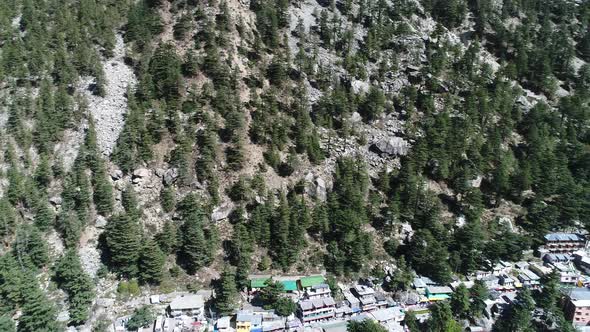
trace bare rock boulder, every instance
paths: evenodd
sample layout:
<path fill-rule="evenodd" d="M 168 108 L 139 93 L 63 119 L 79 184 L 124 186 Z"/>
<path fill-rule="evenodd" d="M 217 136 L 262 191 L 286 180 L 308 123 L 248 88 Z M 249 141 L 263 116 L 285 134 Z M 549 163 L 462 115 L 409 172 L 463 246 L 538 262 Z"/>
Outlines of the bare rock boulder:
<path fill-rule="evenodd" d="M 166 170 L 161 168 L 157 168 L 155 171 L 156 176 L 161 177 L 163 177 L 166 171 Z"/>
<path fill-rule="evenodd" d="M 400 137 L 391 137 L 387 138 L 384 138 L 374 143 L 373 147 L 381 153 L 391 155 L 402 155 L 402 156 L 407 154 L 410 146 L 409 143 Z"/>
<path fill-rule="evenodd" d="M 98 228 L 102 228 L 106 227 L 107 223 L 107 219 L 104 217 L 100 215 L 98 215 L 95 222 L 95 226 Z"/>
<path fill-rule="evenodd" d="M 226 203 L 219 206 L 214 209 L 211 215 L 211 221 L 216 222 L 218 222 L 227 219 L 233 210 L 234 208 L 234 204 L 230 202 L 231 203 Z"/>
<path fill-rule="evenodd" d="M 142 168 L 135 170 L 133 173 L 133 177 L 136 178 L 136 177 L 140 178 L 144 178 L 149 176 L 150 175 L 150 171 L 148 169 L 144 168 Z"/>
<path fill-rule="evenodd" d="M 52 205 L 57 207 L 62 205 L 62 198 L 59 196 L 54 196 L 49 199 L 49 201 Z"/>
<path fill-rule="evenodd" d="M 178 176 L 178 170 L 177 168 L 173 168 L 166 171 L 163 176 L 163 180 L 166 185 L 169 185 L 175 182 Z"/>
<path fill-rule="evenodd" d="M 134 184 L 138 184 L 139 183 L 144 179 L 150 176 L 150 172 L 148 169 L 144 168 L 141 168 L 134 171 L 133 174 L 132 180 Z"/>
<path fill-rule="evenodd" d="M 123 173 L 121 170 L 116 169 L 116 170 L 111 171 L 110 174 L 111 178 L 115 181 L 116 181 L 122 178 L 124 174 Z"/>

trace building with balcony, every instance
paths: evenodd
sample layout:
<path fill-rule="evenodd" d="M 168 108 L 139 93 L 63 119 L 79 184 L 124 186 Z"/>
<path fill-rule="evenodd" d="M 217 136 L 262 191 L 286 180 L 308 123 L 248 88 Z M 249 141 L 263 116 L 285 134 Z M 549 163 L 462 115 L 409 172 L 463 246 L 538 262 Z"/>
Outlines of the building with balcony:
<path fill-rule="evenodd" d="M 311 300 L 304 300 L 299 303 L 298 315 L 301 319 L 304 324 L 325 320 L 329 320 L 335 317 L 336 304 L 332 297 L 325 297 Z"/>
<path fill-rule="evenodd" d="M 171 317 L 176 317 L 184 315 L 194 317 L 198 320 L 204 318 L 204 301 L 203 296 L 195 294 L 187 294 L 178 296 L 171 301 L 169 307 Z"/>
<path fill-rule="evenodd" d="M 305 291 L 305 297 L 308 299 L 314 299 L 319 298 L 330 297 L 331 295 L 331 290 L 328 284 L 323 283 L 321 284 L 314 285 L 310 287 L 308 287 Z"/>
<path fill-rule="evenodd" d="M 544 236 L 545 242 L 544 249 L 551 253 L 571 253 L 578 250 L 586 248 L 586 237 L 580 234 L 574 233 L 550 233 Z"/>
<path fill-rule="evenodd" d="M 354 285 L 356 286 L 352 289 L 354 293 L 359 300 L 362 311 L 371 311 L 377 309 L 377 300 L 375 296 L 375 292 L 374 289 L 365 285 Z"/>
<path fill-rule="evenodd" d="M 518 275 L 518 279 L 522 284 L 523 286 L 533 288 L 537 288 L 540 284 L 540 277 L 529 269 L 522 269 Z"/>
<path fill-rule="evenodd" d="M 565 318 L 576 326 L 585 326 L 590 325 L 590 289 L 586 288 L 572 288 L 563 292 L 565 296 L 563 301 Z"/>

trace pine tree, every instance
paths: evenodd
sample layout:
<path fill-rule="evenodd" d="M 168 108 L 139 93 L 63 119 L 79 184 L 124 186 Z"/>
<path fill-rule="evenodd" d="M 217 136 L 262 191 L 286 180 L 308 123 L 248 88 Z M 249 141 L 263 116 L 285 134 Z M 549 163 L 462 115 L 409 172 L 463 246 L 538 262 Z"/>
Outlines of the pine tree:
<path fill-rule="evenodd" d="M 22 298 L 23 294 L 21 290 L 24 286 L 23 268 L 21 263 L 20 265 L 13 255 L 4 255 L 0 257 L 0 313 L 3 314 L 5 313 L 12 314 L 18 306 L 23 302 Z"/>
<path fill-rule="evenodd" d="M 160 197 L 162 208 L 166 213 L 172 212 L 175 208 L 176 203 L 175 198 L 175 191 L 173 186 L 167 186 L 162 189 L 160 193 Z"/>
<path fill-rule="evenodd" d="M 265 309 L 272 309 L 281 296 L 282 291 L 283 292 L 284 288 L 283 284 L 277 281 L 271 280 L 273 279 L 269 279 L 265 281 L 265 286 L 260 292 L 259 297 L 262 302 Z"/>
<path fill-rule="evenodd" d="M 38 281 L 31 275 L 28 273 L 24 273 L 25 278 L 24 283 L 28 286 L 22 288 L 23 304 L 21 308 L 22 312 L 17 329 L 17 332 L 36 332 L 40 331 L 55 332 L 61 330 L 58 325 L 56 319 L 56 308 L 47 298 L 43 292 L 39 287 Z"/>
<path fill-rule="evenodd" d="M 450 304 L 453 314 L 457 317 L 463 318 L 467 316 L 470 311 L 469 293 L 467 289 L 462 282 L 455 290 L 451 297 Z"/>
<path fill-rule="evenodd" d="M 133 186 L 130 183 L 122 194 L 122 204 L 124 208 L 127 215 L 135 221 L 139 221 L 141 216 L 141 212 L 138 207 L 138 203 L 136 194 Z"/>
<path fill-rule="evenodd" d="M 6 197 L 0 199 L 0 237 L 6 237 L 10 236 L 14 233 L 17 222 L 17 215 L 15 210 Z"/>
<path fill-rule="evenodd" d="M 51 170 L 49 162 L 49 157 L 45 154 L 40 157 L 39 165 L 37 167 L 35 174 L 35 180 L 38 185 L 42 188 L 46 188 L 50 184 L 52 175 L 51 174 Z"/>
<path fill-rule="evenodd" d="M 149 239 L 143 242 L 139 259 L 139 273 L 140 279 L 143 283 L 154 284 L 159 284 L 163 278 L 163 269 L 166 257 L 154 240 Z"/>
<path fill-rule="evenodd" d="M 273 307 L 276 313 L 280 316 L 287 317 L 293 314 L 297 309 L 297 305 L 292 299 L 285 297 L 280 297 L 275 303 Z"/>
<path fill-rule="evenodd" d="M 162 229 L 155 237 L 155 239 L 163 253 L 166 255 L 172 253 L 176 251 L 178 242 L 177 235 L 177 230 L 175 225 L 170 221 L 166 221 Z"/>
<path fill-rule="evenodd" d="M 29 225 L 22 225 L 17 231 L 14 246 L 14 253 L 17 260 L 22 266 L 28 267 L 31 263 L 33 267 L 40 268 L 46 265 L 49 261 L 48 247 L 46 242 L 41 235 L 37 228 Z"/>
<path fill-rule="evenodd" d="M 221 315 L 226 315 L 230 314 L 234 311 L 236 304 L 237 297 L 238 293 L 235 281 L 235 275 L 233 271 L 230 267 L 226 265 L 221 275 L 221 278 L 219 282 L 219 288 L 216 294 L 215 304 L 218 311 Z"/>
<path fill-rule="evenodd" d="M 287 199 L 285 193 L 281 193 L 280 202 L 279 206 L 275 214 L 275 221 L 271 230 L 273 242 L 272 241 L 273 249 L 271 252 L 274 256 L 273 258 L 278 265 L 285 269 L 289 266 L 289 252 L 292 245 L 289 239 L 290 211 Z"/>
<path fill-rule="evenodd" d="M 0 331 L 9 332 L 15 332 L 16 330 L 14 322 L 10 317 L 9 315 L 3 314 L 5 315 L 0 315 Z"/>
<path fill-rule="evenodd" d="M 542 291 L 540 293 L 537 297 L 536 301 L 536 305 L 539 307 L 549 311 L 555 311 L 560 296 L 559 291 L 559 278 L 558 274 L 554 271 L 554 272 L 546 275 L 541 278 Z"/>
<path fill-rule="evenodd" d="M 173 29 L 174 33 L 174 38 L 178 40 L 181 40 L 185 38 L 187 34 L 191 29 L 192 25 L 191 15 L 187 14 L 186 14 L 182 16 L 181 17 L 178 22 L 174 25 Z"/>
<path fill-rule="evenodd" d="M 220 244 L 220 238 L 218 229 L 216 223 L 212 223 L 206 228 L 204 228 L 204 231 L 206 243 L 206 252 L 208 257 L 207 264 L 213 261 L 217 254 Z"/>
<path fill-rule="evenodd" d="M 202 267 L 206 266 L 210 260 L 207 244 L 202 226 L 202 217 L 199 211 L 195 211 L 186 217 L 182 229 L 182 242 L 178 257 L 180 262 L 189 274 L 194 274 Z"/>
<path fill-rule="evenodd" d="M 134 310 L 133 314 L 126 324 L 126 328 L 130 330 L 138 330 L 151 324 L 152 324 L 155 318 L 149 306 L 146 305 L 141 307 Z"/>
<path fill-rule="evenodd" d="M 106 231 L 106 242 L 109 254 L 109 260 L 111 268 L 123 276 L 128 277 L 132 277 L 137 275 L 138 269 L 137 265 L 141 246 L 140 240 L 141 236 L 141 230 L 138 221 L 125 214 L 112 216 L 107 225 Z"/>
<path fill-rule="evenodd" d="M 418 321 L 414 312 L 412 311 L 407 311 L 404 319 L 404 323 L 409 332 L 418 332 L 420 331 L 418 323 Z"/>
<path fill-rule="evenodd" d="M 243 253 L 237 263 L 235 278 L 238 289 L 244 289 L 248 287 L 248 281 L 249 281 L 248 277 L 251 271 L 252 267 L 252 261 L 250 257 Z"/>
<path fill-rule="evenodd" d="M 354 321 L 350 320 L 347 325 L 347 331 L 352 332 L 386 332 L 387 330 L 382 326 L 378 323 L 370 319 L 365 319 L 367 320 L 358 321 Z"/>
<path fill-rule="evenodd" d="M 50 229 L 54 222 L 55 217 L 53 212 L 47 203 L 39 198 L 35 204 L 34 213 L 35 211 L 35 216 L 34 223 L 37 228 L 42 231 L 46 231 Z"/>
<path fill-rule="evenodd" d="M 93 289 L 93 283 L 89 276 L 83 270 L 77 253 L 73 250 L 68 250 L 65 255 L 60 258 L 55 267 L 55 279 L 59 287 L 68 294 L 68 298 L 70 318 L 70 323 L 74 325 L 82 325 L 89 317 L 90 311 L 90 307 L 93 301 L 94 294 Z"/>
<path fill-rule="evenodd" d="M 367 121 L 373 120 L 380 116 L 384 110 L 385 101 L 385 97 L 383 93 L 379 88 L 372 86 L 369 90 L 362 103 L 359 108 L 360 113 Z"/>
<path fill-rule="evenodd" d="M 88 130 L 87 128 L 84 144 L 85 161 L 89 167 L 93 172 L 97 172 L 100 165 L 100 159 L 97 141 L 97 136 L 94 121 L 91 115 L 88 119 Z"/>
<path fill-rule="evenodd" d="M 181 66 L 182 62 L 176 53 L 174 46 L 170 44 L 163 43 L 158 46 L 149 64 L 149 69 L 155 85 L 155 90 L 157 98 L 163 98 L 169 100 L 173 99 L 179 96 L 182 86 Z"/>
<path fill-rule="evenodd" d="M 15 206 L 23 202 L 24 198 L 25 191 L 24 184 L 24 178 L 22 174 L 18 170 L 16 165 L 12 165 L 8 171 L 8 180 L 9 182 L 6 195 L 11 203 Z"/>
<path fill-rule="evenodd" d="M 489 296 L 488 289 L 483 281 L 477 280 L 474 284 L 470 291 L 471 293 L 471 315 L 474 317 L 480 317 L 485 314 L 485 311 L 487 306 L 485 302 Z"/>
<path fill-rule="evenodd" d="M 529 289 L 525 288 L 518 293 L 514 304 L 507 310 L 503 311 L 502 316 L 493 324 L 493 331 L 500 332 L 523 331 L 529 332 L 530 331 L 534 331 L 532 324 L 532 311 L 534 308 L 534 302 Z"/>
<path fill-rule="evenodd" d="M 113 201 L 113 191 L 112 186 L 107 177 L 106 170 L 104 164 L 101 162 L 97 169 L 93 174 L 93 176 L 94 202 L 96 206 L 97 211 L 101 214 L 107 216 L 112 212 L 114 202 Z"/>
<path fill-rule="evenodd" d="M 462 329 L 453 318 L 452 314 L 451 309 L 448 303 L 443 302 L 436 304 L 430 308 L 431 316 L 427 322 L 428 327 L 428 331 L 437 332 L 460 332 Z"/>
<path fill-rule="evenodd" d="M 67 248 L 75 248 L 78 244 L 80 236 L 82 229 L 82 224 L 76 213 L 72 211 L 68 211 L 64 209 L 60 215 L 58 221 L 59 219 L 58 229 L 62 236 L 64 243 Z"/>

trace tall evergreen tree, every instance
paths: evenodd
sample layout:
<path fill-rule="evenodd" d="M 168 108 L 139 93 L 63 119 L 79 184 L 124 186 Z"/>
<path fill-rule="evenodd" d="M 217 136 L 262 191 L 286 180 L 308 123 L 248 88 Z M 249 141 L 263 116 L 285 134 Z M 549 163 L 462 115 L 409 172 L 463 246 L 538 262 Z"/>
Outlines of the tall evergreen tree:
<path fill-rule="evenodd" d="M 163 278 L 163 269 L 165 261 L 165 255 L 155 241 L 148 239 L 143 241 L 143 243 L 139 258 L 139 275 L 142 282 L 152 284 L 159 284 Z"/>
<path fill-rule="evenodd" d="M 460 332 L 462 329 L 460 325 L 454 320 L 452 314 L 451 309 L 448 303 L 444 302 L 436 304 L 430 308 L 431 315 L 428 321 L 427 320 L 428 331 L 437 332 Z"/>
<path fill-rule="evenodd" d="M 485 301 L 488 300 L 489 294 L 488 288 L 483 281 L 477 280 L 474 284 L 470 291 L 471 291 L 471 311 L 472 317 L 480 317 L 485 314 L 485 311 L 487 307 Z"/>
<path fill-rule="evenodd" d="M 21 308 L 22 314 L 19 319 L 19 323 L 17 328 L 17 332 L 36 332 L 40 331 L 55 332 L 61 330 L 56 320 L 56 316 L 57 312 L 55 306 L 48 300 L 46 296 L 40 288 L 38 282 L 33 276 L 28 273 L 24 273 L 24 283 L 28 286 L 22 288 L 23 304 Z"/>
<path fill-rule="evenodd" d="M 223 270 L 216 295 L 215 305 L 220 314 L 225 315 L 232 313 L 235 309 L 236 302 L 238 294 L 235 279 L 235 275 L 231 267 L 226 265 Z"/>
<path fill-rule="evenodd" d="M 138 221 L 126 214 L 120 214 L 112 217 L 109 221 L 106 228 L 106 244 L 108 249 L 110 266 L 113 270 L 126 277 L 133 277 L 137 275 L 138 269 L 137 265 L 141 247 L 140 238 L 141 240 L 141 230 Z"/>
<path fill-rule="evenodd" d="M 23 267 L 33 267 L 40 268 L 46 265 L 49 261 L 49 253 L 47 244 L 36 227 L 28 225 L 22 225 L 17 231 L 13 252 L 17 260 L 21 265 Z"/>
<path fill-rule="evenodd" d="M 200 211 L 193 211 L 186 217 L 181 229 L 182 239 L 181 238 L 182 243 L 178 254 L 179 261 L 184 267 L 189 274 L 195 274 L 200 268 L 205 266 L 210 262 L 210 258 L 202 224 L 202 216 Z"/>
<path fill-rule="evenodd" d="M 452 310 L 454 315 L 461 318 L 467 317 L 470 309 L 469 294 L 467 289 L 464 284 L 460 284 L 455 290 L 451 297 L 450 304 Z"/>
<path fill-rule="evenodd" d="M 92 182 L 93 182 L 94 195 L 93 195 L 96 208 L 99 213 L 103 215 L 109 215 L 112 211 L 114 203 L 113 200 L 113 189 L 111 183 L 109 182 L 104 164 L 101 161 L 96 171 L 93 174 Z"/>
<path fill-rule="evenodd" d="M 0 331 L 9 332 L 15 332 L 16 330 L 14 322 L 8 315 L 0 315 Z"/>
<path fill-rule="evenodd" d="M 68 250 L 58 261 L 55 267 L 55 279 L 59 287 L 65 291 L 68 295 L 69 310 L 70 316 L 70 323 L 74 325 L 81 325 L 89 318 L 90 310 L 94 295 L 93 288 L 93 283 L 89 276 L 83 270 L 77 253 L 73 250 Z"/>

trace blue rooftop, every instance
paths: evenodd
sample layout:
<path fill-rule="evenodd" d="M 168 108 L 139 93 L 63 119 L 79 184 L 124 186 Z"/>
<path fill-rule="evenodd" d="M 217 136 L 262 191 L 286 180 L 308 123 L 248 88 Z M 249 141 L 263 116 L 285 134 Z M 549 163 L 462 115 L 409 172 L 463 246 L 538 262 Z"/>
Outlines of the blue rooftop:
<path fill-rule="evenodd" d="M 578 234 L 572 233 L 550 233 L 545 235 L 545 239 L 548 241 L 583 241 L 584 237 Z"/>

